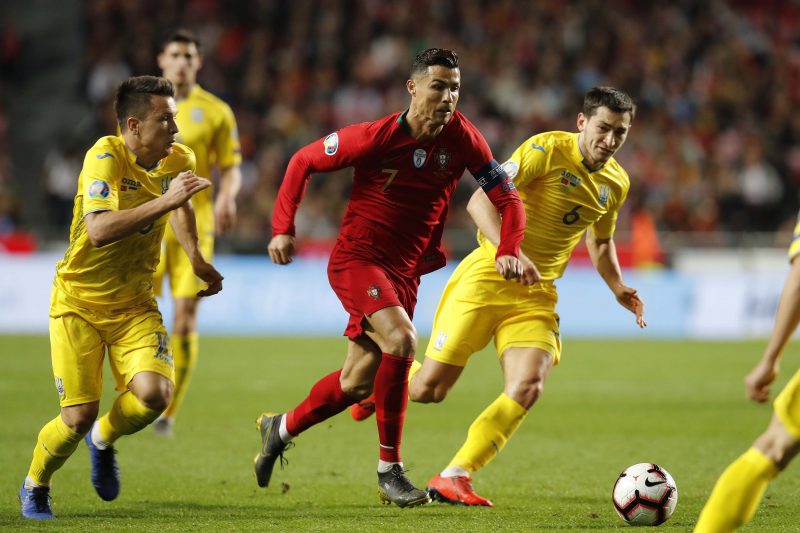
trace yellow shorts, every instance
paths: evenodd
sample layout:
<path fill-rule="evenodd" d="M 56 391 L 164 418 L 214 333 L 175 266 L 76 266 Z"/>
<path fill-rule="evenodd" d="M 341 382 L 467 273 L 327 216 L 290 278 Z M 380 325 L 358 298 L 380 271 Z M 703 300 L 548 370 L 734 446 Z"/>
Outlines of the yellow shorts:
<path fill-rule="evenodd" d="M 170 224 L 167 224 L 164 237 L 161 244 L 161 253 L 160 260 L 153 277 L 153 286 L 155 295 L 159 297 L 162 293 L 163 278 L 166 274 L 169 278 L 171 294 L 173 298 L 195 298 L 199 291 L 207 288 L 207 284 L 195 275 L 188 257 L 181 246 Z M 201 253 L 206 261 L 211 262 L 213 258 L 214 245 L 213 222 L 213 216 L 210 223 L 201 221 L 202 217 L 198 215 L 198 233 Z"/>
<path fill-rule="evenodd" d="M 494 258 L 489 256 L 483 249 L 478 248 L 465 258 L 453 273 L 445 288 L 435 315 L 431 338 L 425 355 L 436 361 L 462 367 L 466 365 L 470 356 L 485 347 L 493 337 L 498 355 L 513 347 L 530 347 L 541 348 L 553 356 L 555 365 L 560 361 L 561 345 L 558 315 L 555 311 L 558 296 L 553 282 L 540 282 L 530 287 L 511 281 L 504 280 L 496 271 Z"/>
<path fill-rule="evenodd" d="M 115 377 L 117 390 L 124 391 L 132 378 L 138 373 L 144 371 L 154 372 L 174 381 L 174 370 L 173 359 L 170 353 L 168 336 L 155 300 L 129 308 L 121 309 L 97 309 L 84 307 L 54 286 L 51 297 L 50 324 L 51 357 L 56 386 L 62 407 L 82 404 L 99 400 L 102 392 L 102 369 L 104 357 L 107 349 L 112 370 Z"/>
<path fill-rule="evenodd" d="M 774 402 L 774 409 L 776 414 L 788 431 L 797 438 L 800 439 L 800 370 L 798 370 L 776 398 Z"/>

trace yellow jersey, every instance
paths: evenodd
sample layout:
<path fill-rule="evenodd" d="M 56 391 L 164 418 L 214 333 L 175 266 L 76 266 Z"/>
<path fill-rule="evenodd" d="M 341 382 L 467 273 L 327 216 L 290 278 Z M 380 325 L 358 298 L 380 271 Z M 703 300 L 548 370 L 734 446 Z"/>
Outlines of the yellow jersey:
<path fill-rule="evenodd" d="M 241 163 L 241 154 L 236 122 L 232 110 L 224 101 L 198 86 L 194 85 L 187 98 L 176 101 L 177 109 L 176 121 L 180 131 L 177 136 L 177 141 L 189 147 L 194 151 L 197 163 L 196 174 L 212 180 L 211 171 L 214 166 L 224 169 Z M 213 190 L 209 188 L 193 196 L 192 201 L 198 220 L 210 216 L 213 227 Z"/>
<path fill-rule="evenodd" d="M 556 280 L 562 276 L 572 252 L 587 228 L 591 226 L 597 238 L 609 238 L 613 236 L 619 209 L 625 201 L 630 185 L 628 175 L 613 157 L 598 170 L 591 171 L 584 165 L 578 142 L 578 133 L 554 131 L 534 135 L 521 145 L 502 166 L 513 180 L 526 210 L 527 224 L 521 247 L 524 254 L 533 261 L 545 281 Z M 494 246 L 478 231 L 479 244 L 494 256 Z"/>
<path fill-rule="evenodd" d="M 153 297 L 152 276 L 159 261 L 161 240 L 169 217 L 169 212 L 146 227 L 120 240 L 99 248 L 92 245 L 86 231 L 85 216 L 94 212 L 131 209 L 155 199 L 167 191 L 171 180 L 183 171 L 195 169 L 195 157 L 191 149 L 175 142 L 171 154 L 148 169 L 139 165 L 134 154 L 127 148 L 121 135 L 100 138 L 86 154 L 78 182 L 78 189 L 75 197 L 69 245 L 63 259 L 57 263 L 55 284 L 70 297 L 89 307 L 125 307 L 143 302 Z"/>

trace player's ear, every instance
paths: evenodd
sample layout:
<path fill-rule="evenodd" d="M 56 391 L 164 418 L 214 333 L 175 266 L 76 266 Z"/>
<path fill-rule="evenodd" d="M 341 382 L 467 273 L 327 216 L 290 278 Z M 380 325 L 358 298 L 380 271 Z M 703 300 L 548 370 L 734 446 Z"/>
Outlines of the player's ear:
<path fill-rule="evenodd" d="M 408 81 L 407 79 L 407 91 L 408 91 L 410 95 L 415 96 L 416 92 L 416 84 L 414 80 L 413 79 L 409 79 Z"/>
<path fill-rule="evenodd" d="M 139 120 L 133 116 L 127 118 L 126 124 L 129 131 L 135 135 L 139 135 Z"/>
<path fill-rule="evenodd" d="M 581 112 L 580 112 L 577 117 L 577 127 L 580 132 L 584 132 L 585 126 L 587 119 L 585 115 Z"/>

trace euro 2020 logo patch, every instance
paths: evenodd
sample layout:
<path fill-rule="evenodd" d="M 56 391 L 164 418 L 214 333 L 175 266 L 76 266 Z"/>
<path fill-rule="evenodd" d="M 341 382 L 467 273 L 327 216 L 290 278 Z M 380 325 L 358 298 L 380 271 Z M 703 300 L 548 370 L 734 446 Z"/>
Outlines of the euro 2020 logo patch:
<path fill-rule="evenodd" d="M 339 144 L 338 133 L 334 132 L 329 135 L 323 140 L 324 149 L 326 155 L 331 156 L 335 155 L 338 150 Z"/>
<path fill-rule="evenodd" d="M 95 180 L 88 188 L 88 194 L 89 198 L 95 198 L 104 199 L 108 197 L 110 192 L 110 188 L 108 183 L 102 180 Z"/>

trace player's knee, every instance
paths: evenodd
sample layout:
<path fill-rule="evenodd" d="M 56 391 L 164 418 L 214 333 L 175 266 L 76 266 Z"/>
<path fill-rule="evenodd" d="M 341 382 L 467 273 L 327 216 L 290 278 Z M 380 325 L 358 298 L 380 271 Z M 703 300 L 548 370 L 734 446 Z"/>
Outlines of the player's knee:
<path fill-rule="evenodd" d="M 172 393 L 172 386 L 160 383 L 154 383 L 150 386 L 139 387 L 134 393 L 137 398 L 147 409 L 161 413 L 168 407 L 171 401 Z"/>
<path fill-rule="evenodd" d="M 345 395 L 354 400 L 359 401 L 368 397 L 372 392 L 372 384 L 360 382 L 352 382 L 344 380 L 340 381 L 340 385 Z"/>
<path fill-rule="evenodd" d="M 91 429 L 97 417 L 99 410 L 99 405 L 95 404 L 83 404 L 85 405 L 74 406 L 62 409 L 61 417 L 65 424 L 73 431 L 80 434 L 85 434 Z"/>
<path fill-rule="evenodd" d="M 530 409 L 543 393 L 544 380 L 538 377 L 532 377 L 525 380 L 513 383 L 509 383 L 506 388 L 506 395 L 510 397 L 520 404 L 524 409 Z"/>
<path fill-rule="evenodd" d="M 800 450 L 800 442 L 786 434 L 776 432 L 768 430 L 757 439 L 755 446 L 781 470 L 785 469 Z"/>
<path fill-rule="evenodd" d="M 418 380 L 412 381 L 412 383 L 409 388 L 409 398 L 413 401 L 419 403 L 440 403 L 445 399 L 449 391 L 449 388 L 440 384 L 427 384 Z"/>
<path fill-rule="evenodd" d="M 382 348 L 389 353 L 397 356 L 406 357 L 413 357 L 416 352 L 417 346 L 417 334 L 412 324 L 410 327 L 402 327 L 394 330 L 385 338 L 386 346 Z"/>

